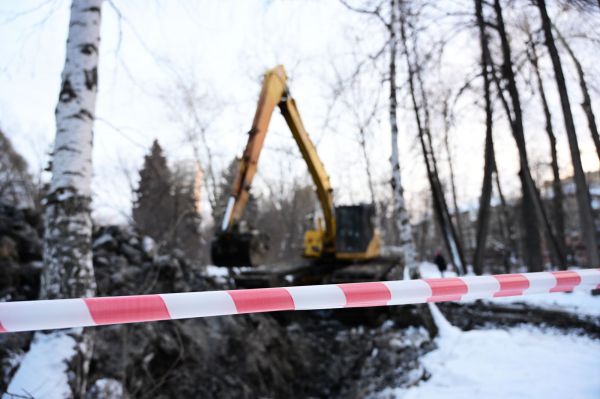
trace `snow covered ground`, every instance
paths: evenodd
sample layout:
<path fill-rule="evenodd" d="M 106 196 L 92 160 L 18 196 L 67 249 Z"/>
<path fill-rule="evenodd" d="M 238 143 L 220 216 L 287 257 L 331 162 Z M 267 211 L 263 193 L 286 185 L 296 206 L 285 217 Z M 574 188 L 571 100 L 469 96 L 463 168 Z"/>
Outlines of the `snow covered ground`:
<path fill-rule="evenodd" d="M 438 348 L 421 358 L 422 363 L 431 375 L 430 379 L 410 389 L 387 389 L 379 393 L 378 398 L 416 399 L 421 398 L 442 398 L 447 399 L 471 397 L 492 399 L 519 398 L 561 398 L 596 399 L 600 397 L 600 341 L 572 335 L 564 335 L 560 332 L 552 330 L 542 330 L 531 327 L 521 327 L 504 330 L 477 330 L 447 334 L 437 339 Z"/>
<path fill-rule="evenodd" d="M 1 399 L 24 398 L 68 398 L 70 394 L 66 372 L 67 368 L 66 360 L 74 356 L 76 341 L 63 330 L 47 334 L 40 332 L 36 333 L 30 349 L 24 358 L 17 372 L 11 381 L 7 391 Z"/>
<path fill-rule="evenodd" d="M 409 389 L 389 388 L 378 393 L 375 397 L 401 399 L 438 398 L 449 399 L 471 397 L 492 399 L 499 398 L 541 398 L 546 399 L 561 398 L 595 399 L 600 398 L 600 340 L 565 333 L 559 330 L 529 326 L 501 329 L 463 331 L 449 324 L 437 307 L 429 304 L 440 333 L 436 341 L 438 348 L 421 358 L 422 364 L 432 377 Z M 494 302 L 514 303 L 519 302 L 551 309 L 558 309 L 594 317 L 600 316 L 600 298 L 585 291 L 576 291 L 572 293 L 562 293 L 517 297 L 497 298 Z M 423 263 L 420 269 L 424 278 L 440 277 L 436 267 L 430 263 Z"/>
<path fill-rule="evenodd" d="M 436 339 L 438 347 L 420 360 L 431 376 L 428 380 L 408 389 L 387 389 L 378 393 L 377 398 L 415 399 L 422 398 L 440 398 L 449 399 L 470 397 L 491 399 L 520 398 L 542 398 L 546 399 L 567 398 L 591 399 L 600 397 L 600 340 L 568 334 L 556 330 L 527 327 L 504 329 L 461 331 L 447 322 L 436 306 L 430 305 L 441 335 Z"/>
<path fill-rule="evenodd" d="M 592 296 L 588 290 L 576 290 L 571 293 L 562 293 L 542 294 L 523 296 L 497 298 L 488 301 L 495 303 L 524 303 L 529 305 L 536 306 L 546 309 L 556 310 L 560 310 L 581 315 L 590 316 L 600 316 L 600 296 Z"/>

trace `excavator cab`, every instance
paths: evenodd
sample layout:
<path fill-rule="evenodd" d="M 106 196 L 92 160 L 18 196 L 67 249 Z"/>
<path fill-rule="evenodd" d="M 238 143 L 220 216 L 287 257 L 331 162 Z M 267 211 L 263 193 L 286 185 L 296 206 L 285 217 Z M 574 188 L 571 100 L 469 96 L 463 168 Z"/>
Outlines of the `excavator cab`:
<path fill-rule="evenodd" d="M 360 260 L 373 258 L 379 254 L 380 239 L 379 234 L 375 226 L 375 207 L 371 204 L 361 204 L 355 205 L 339 206 L 335 208 L 336 220 L 336 258 L 341 259 Z"/>
<path fill-rule="evenodd" d="M 380 236 L 375 223 L 375 207 L 371 204 L 359 204 L 355 205 L 339 206 L 335 207 L 336 231 L 335 238 L 335 250 L 331 252 L 335 255 L 335 259 L 349 261 L 365 260 L 372 259 L 380 255 Z M 320 218 L 317 221 L 317 227 L 306 231 L 304 237 L 303 256 L 307 258 L 317 259 L 326 256 L 327 251 L 324 248 L 324 238 L 325 234 Z"/>

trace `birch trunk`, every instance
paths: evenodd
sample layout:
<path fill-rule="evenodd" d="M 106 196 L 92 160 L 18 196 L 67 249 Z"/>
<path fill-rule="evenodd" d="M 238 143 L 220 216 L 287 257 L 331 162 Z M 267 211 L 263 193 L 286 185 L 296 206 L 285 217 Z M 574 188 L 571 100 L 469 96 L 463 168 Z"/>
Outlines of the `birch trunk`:
<path fill-rule="evenodd" d="M 92 261 L 91 243 L 92 225 L 90 208 L 91 202 L 92 155 L 93 127 L 97 89 L 98 50 L 100 39 L 101 0 L 72 0 L 65 66 L 62 75 L 62 84 L 56 109 L 56 134 L 52 164 L 52 179 L 46 200 L 44 250 L 44 264 L 40 296 L 44 299 L 69 298 L 94 296 L 95 282 Z M 80 397 L 85 393 L 86 377 L 92 352 L 92 336 L 80 328 L 49 333 L 37 332 L 30 349 L 24 358 L 8 389 L 11 394 L 53 398 Z M 34 359 L 53 359 L 47 362 L 39 362 Z M 37 376 L 46 376 L 45 380 L 41 382 Z"/>
<path fill-rule="evenodd" d="M 552 24 L 547 12 L 544 0 L 538 0 L 537 5 L 540 12 L 546 44 L 553 66 L 561 104 L 565 126 L 565 130 L 568 138 L 573 168 L 580 222 L 581 229 L 588 256 L 588 267 L 596 267 L 600 266 L 600 258 L 597 245 L 596 234 L 593 215 L 591 205 L 591 199 L 582 165 L 574 122 L 569 98 L 560 58 L 554 39 L 552 31 Z"/>
<path fill-rule="evenodd" d="M 396 32 L 397 18 L 396 13 L 397 5 L 395 0 L 391 0 L 391 26 L 389 30 L 390 36 L 389 86 L 390 84 L 389 103 L 389 117 L 391 132 L 391 158 L 392 178 L 391 182 L 393 193 L 394 213 L 395 223 L 400 239 L 399 245 L 402 251 L 404 267 L 411 271 L 417 267 L 415 247 L 408 213 L 406 207 L 404 196 L 404 192 L 401 180 L 398 145 L 397 98 L 396 73 L 397 41 Z"/>

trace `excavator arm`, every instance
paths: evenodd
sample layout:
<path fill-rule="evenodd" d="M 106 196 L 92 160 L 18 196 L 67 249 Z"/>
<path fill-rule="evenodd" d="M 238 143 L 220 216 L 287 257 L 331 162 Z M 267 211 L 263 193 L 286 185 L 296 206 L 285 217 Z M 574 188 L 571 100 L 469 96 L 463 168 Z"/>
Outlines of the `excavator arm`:
<path fill-rule="evenodd" d="M 328 176 L 313 144 L 308 135 L 303 124 L 295 102 L 287 86 L 287 77 L 283 66 L 279 65 L 265 74 L 261 91 L 248 141 L 239 165 L 238 173 L 234 181 L 221 226 L 221 236 L 216 240 L 226 243 L 216 248 L 224 252 L 216 257 L 225 260 L 221 263 L 243 263 L 249 261 L 245 259 L 240 262 L 229 262 L 223 248 L 226 247 L 235 252 L 239 250 L 239 246 L 232 237 L 237 234 L 236 229 L 241 219 L 249 198 L 249 191 L 257 169 L 258 162 L 274 109 L 278 105 L 308 167 L 309 172 L 316 187 L 317 196 L 321 206 L 325 223 L 320 251 L 324 253 L 334 253 L 336 228 L 335 213 L 331 184 Z M 215 251 L 215 245 L 213 245 L 213 259 Z M 232 267 L 239 264 L 231 264 Z"/>

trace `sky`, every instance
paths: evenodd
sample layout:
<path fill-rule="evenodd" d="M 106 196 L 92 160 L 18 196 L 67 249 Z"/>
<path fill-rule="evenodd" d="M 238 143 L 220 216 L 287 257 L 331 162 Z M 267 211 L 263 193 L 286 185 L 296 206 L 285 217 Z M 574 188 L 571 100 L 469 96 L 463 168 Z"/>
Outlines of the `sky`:
<path fill-rule="evenodd" d="M 290 86 L 307 128 L 332 179 L 337 203 L 368 201 L 367 182 L 354 119 L 343 101 L 332 102 L 335 70 L 344 71 L 351 67 L 352 54 L 378 49 L 384 39 L 377 24 L 351 12 L 336 0 L 314 1 L 273 0 L 171 1 L 116 0 L 103 2 L 98 97 L 94 138 L 93 217 L 102 222 L 124 222 L 129 218 L 133 189 L 138 184 L 137 172 L 153 140 L 158 139 L 171 163 L 192 158 L 192 149 L 184 134 L 185 109 L 169 107 L 181 96 L 177 84 L 193 85 L 199 96 L 197 112 L 209 125 L 206 138 L 215 157 L 214 166 L 218 171 L 242 153 L 254 113 L 262 72 L 278 64 L 284 64 L 290 76 Z M 0 7 L 0 125 L 36 175 L 46 166 L 55 131 L 54 116 L 64 61 L 69 12 L 68 0 L 34 1 L 4 0 Z M 451 148 L 455 159 L 459 200 L 464 208 L 476 203 L 480 189 L 483 157 L 483 116 L 469 95 L 459 105 L 457 122 L 450 132 Z M 276 110 L 253 190 L 265 196 L 296 179 L 308 181 L 306 169 L 283 121 Z M 403 179 L 410 209 L 421 209 L 427 184 L 415 135 L 414 123 L 405 98 L 400 99 L 400 150 Z M 389 131 L 384 102 L 380 102 L 376 121 L 368 134 L 368 151 L 378 191 L 385 195 L 389 190 Z M 439 80 L 455 82 L 478 55 L 472 31 L 457 36 L 446 51 L 447 59 Z M 508 193 L 518 192 L 516 152 L 506 125 L 500 122 L 495 132 L 497 156 L 502 180 Z M 541 115 L 532 93 L 524 93 L 526 129 L 531 160 L 547 162 L 548 153 Z M 598 161 L 581 113 L 575 110 L 585 170 L 598 170 Z M 365 76 L 363 92 L 354 93 L 348 101 L 363 111 L 386 93 L 370 95 L 374 87 L 381 86 L 379 76 Z M 559 153 L 563 176 L 570 173 L 568 148 L 562 129 L 562 118 L 556 112 L 554 120 L 559 136 Z M 592 77 L 600 73 L 592 57 L 583 57 L 584 65 Z M 579 91 L 568 71 L 573 104 L 579 103 Z M 447 178 L 446 155 L 440 151 L 443 178 Z M 547 75 L 548 91 L 552 90 L 552 75 Z M 208 214 L 208 203 L 204 200 L 204 211 Z"/>

